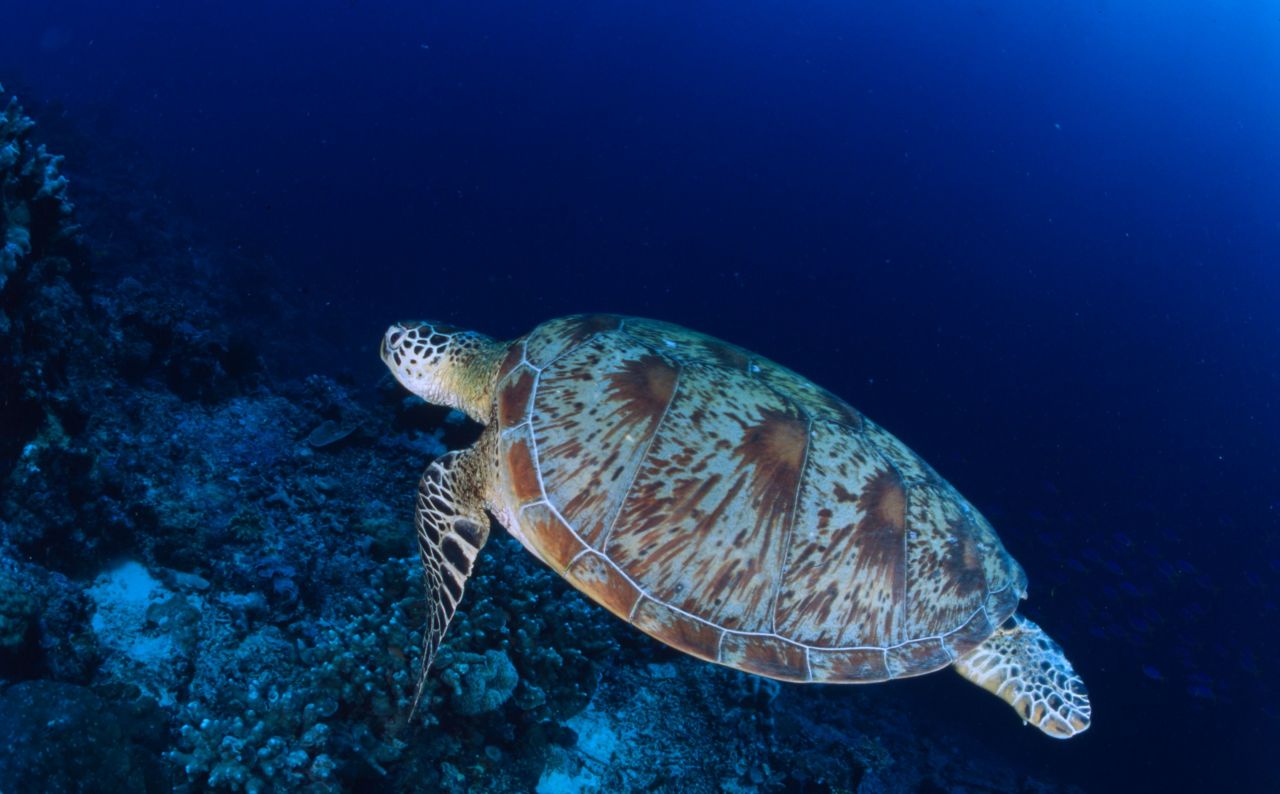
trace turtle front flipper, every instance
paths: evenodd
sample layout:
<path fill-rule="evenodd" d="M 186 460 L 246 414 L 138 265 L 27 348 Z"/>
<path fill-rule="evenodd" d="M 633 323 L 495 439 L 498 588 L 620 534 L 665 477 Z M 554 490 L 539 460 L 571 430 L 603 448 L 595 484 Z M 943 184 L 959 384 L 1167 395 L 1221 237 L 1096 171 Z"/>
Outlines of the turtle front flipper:
<path fill-rule="evenodd" d="M 955 661 L 954 667 L 965 678 L 1000 697 L 1017 711 L 1024 720 L 1033 724 L 1049 736 L 1062 739 L 1071 738 L 1087 729 L 1091 721 L 1091 707 L 1086 688 L 1057 643 L 1032 621 L 1015 615 L 983 643 Z"/>
<path fill-rule="evenodd" d="M 449 623 L 455 612 L 476 557 L 487 540 L 490 527 L 480 490 L 484 481 L 474 470 L 481 462 L 481 453 L 473 448 L 445 454 L 431 463 L 422 476 L 418 491 L 415 520 L 427 591 L 427 619 L 420 676 L 414 702 L 415 709 L 426 677 Z"/>

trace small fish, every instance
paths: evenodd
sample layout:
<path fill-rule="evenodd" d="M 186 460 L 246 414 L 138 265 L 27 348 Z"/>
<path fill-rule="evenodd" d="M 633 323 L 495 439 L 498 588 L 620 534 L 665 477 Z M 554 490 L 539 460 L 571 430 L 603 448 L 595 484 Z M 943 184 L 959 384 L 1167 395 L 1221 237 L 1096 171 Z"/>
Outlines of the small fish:
<path fill-rule="evenodd" d="M 1142 671 L 1145 676 L 1150 679 L 1157 682 L 1163 683 L 1167 680 L 1160 670 L 1151 665 L 1143 665 Z"/>

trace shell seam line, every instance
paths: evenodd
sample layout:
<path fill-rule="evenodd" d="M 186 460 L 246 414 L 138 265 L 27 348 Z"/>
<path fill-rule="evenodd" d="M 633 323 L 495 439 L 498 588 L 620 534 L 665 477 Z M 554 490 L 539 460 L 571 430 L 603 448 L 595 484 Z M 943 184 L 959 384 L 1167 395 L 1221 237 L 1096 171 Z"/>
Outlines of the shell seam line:
<path fill-rule="evenodd" d="M 813 419 L 806 414 L 805 448 L 800 470 L 800 479 L 797 484 L 787 526 L 779 572 L 772 596 L 769 623 L 770 631 L 777 633 L 776 615 L 780 593 L 787 573 L 789 557 L 797 520 L 801 494 L 808 474 L 807 468 L 813 439 Z"/>
<path fill-rule="evenodd" d="M 639 477 L 645 461 L 648 457 L 662 429 L 670 410 L 676 399 L 680 385 L 683 366 L 677 363 L 675 380 L 670 397 L 647 443 L 643 452 L 638 459 L 635 470 L 599 542 L 598 549 L 603 555 L 617 521 L 629 499 L 631 491 Z"/>
<path fill-rule="evenodd" d="M 880 459 L 890 467 L 899 480 L 903 488 L 903 530 L 902 541 L 903 591 L 898 605 L 901 616 L 900 630 L 905 634 L 907 627 L 907 616 L 909 563 L 908 540 L 910 530 L 908 525 L 910 513 L 909 506 L 909 487 L 913 484 L 903 473 L 896 463 L 887 456 L 875 440 L 869 438 L 870 445 Z"/>
<path fill-rule="evenodd" d="M 622 323 L 620 318 L 620 323 L 618 328 L 592 331 L 589 335 L 580 340 L 576 343 L 569 346 L 544 364 L 538 371 L 548 368 L 563 358 L 586 344 L 601 334 L 608 333 L 615 331 L 621 331 Z M 526 353 L 527 351 L 527 340 L 526 342 Z"/>
<path fill-rule="evenodd" d="M 576 562 L 584 556 L 590 553 L 594 553 L 594 550 L 588 547 L 575 554 L 566 567 L 567 572 Z"/>
<path fill-rule="evenodd" d="M 644 592 L 644 591 L 637 588 L 640 595 L 632 606 L 627 618 L 628 622 L 634 625 L 634 618 L 642 602 L 648 597 Z M 618 567 L 606 559 L 616 570 Z M 626 576 L 624 572 L 623 574 L 624 578 Z M 618 569 L 621 574 L 622 572 Z"/>

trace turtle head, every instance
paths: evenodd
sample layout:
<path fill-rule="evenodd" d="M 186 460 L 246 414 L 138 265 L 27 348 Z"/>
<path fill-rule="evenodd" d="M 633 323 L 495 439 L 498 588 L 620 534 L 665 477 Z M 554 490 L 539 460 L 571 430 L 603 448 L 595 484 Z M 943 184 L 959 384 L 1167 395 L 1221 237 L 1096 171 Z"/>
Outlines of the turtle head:
<path fill-rule="evenodd" d="M 380 356 L 397 380 L 407 389 L 428 402 L 461 410 L 477 421 L 485 424 L 490 418 L 494 376 L 506 348 L 485 335 L 437 322 L 419 321 L 393 324 L 385 333 L 381 345 Z"/>

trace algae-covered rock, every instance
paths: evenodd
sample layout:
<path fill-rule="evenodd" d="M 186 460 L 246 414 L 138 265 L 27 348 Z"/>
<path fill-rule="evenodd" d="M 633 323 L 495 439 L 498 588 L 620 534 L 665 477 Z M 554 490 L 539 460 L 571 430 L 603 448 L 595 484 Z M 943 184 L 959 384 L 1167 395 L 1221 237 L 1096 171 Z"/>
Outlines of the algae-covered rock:
<path fill-rule="evenodd" d="M 507 702 L 514 692 L 519 679 L 515 666 L 505 651 L 489 649 L 482 654 L 460 653 L 451 655 L 446 664 L 442 664 L 442 679 L 451 687 L 450 698 L 453 708 L 460 714 L 472 716 L 495 710 Z"/>
<path fill-rule="evenodd" d="M 23 645 L 34 624 L 35 620 L 41 609 L 40 599 L 16 568 L 8 566 L 0 566 L 0 649 L 16 649 Z"/>
<path fill-rule="evenodd" d="M 90 690 L 73 684 L 36 680 L 13 685 L 0 696 L 0 772 L 0 792 L 47 792 L 148 791 L 147 757 L 130 740 L 127 723 L 119 712 Z"/>
<path fill-rule="evenodd" d="M 14 558 L 0 545 L 0 679 L 19 680 L 42 677 L 79 683 L 85 681 L 98 662 L 98 646 L 88 623 L 89 603 L 76 583 L 62 575 Z"/>

